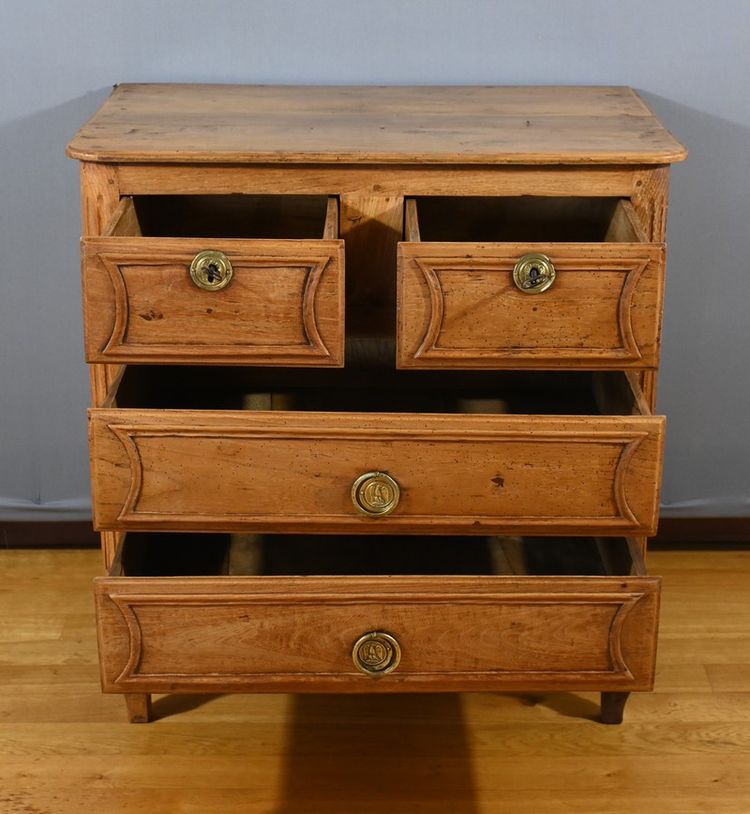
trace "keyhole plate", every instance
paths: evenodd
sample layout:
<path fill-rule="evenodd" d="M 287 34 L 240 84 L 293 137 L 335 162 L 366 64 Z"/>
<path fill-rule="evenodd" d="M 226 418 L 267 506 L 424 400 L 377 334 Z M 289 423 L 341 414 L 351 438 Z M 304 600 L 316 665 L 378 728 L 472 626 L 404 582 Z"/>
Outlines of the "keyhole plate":
<path fill-rule="evenodd" d="M 551 259 L 544 254 L 536 253 L 525 255 L 519 259 L 513 270 L 513 280 L 517 288 L 524 293 L 531 294 L 542 293 L 551 287 L 557 275 Z"/>
<path fill-rule="evenodd" d="M 354 482 L 351 489 L 351 499 L 356 509 L 367 516 L 378 518 L 387 516 L 395 510 L 400 500 L 400 488 L 397 482 L 388 474 L 384 472 L 372 471 L 359 476 Z"/>
<path fill-rule="evenodd" d="M 363 635 L 355 642 L 352 652 L 352 659 L 355 666 L 364 674 L 375 677 L 384 675 L 396 669 L 400 661 L 401 655 L 400 645 L 394 637 L 382 631 L 371 631 Z"/>
<path fill-rule="evenodd" d="M 226 287 L 232 279 L 233 271 L 231 263 L 226 255 L 221 252 L 212 250 L 205 250 L 196 255 L 190 265 L 190 277 L 195 285 L 205 291 L 217 291 Z"/>

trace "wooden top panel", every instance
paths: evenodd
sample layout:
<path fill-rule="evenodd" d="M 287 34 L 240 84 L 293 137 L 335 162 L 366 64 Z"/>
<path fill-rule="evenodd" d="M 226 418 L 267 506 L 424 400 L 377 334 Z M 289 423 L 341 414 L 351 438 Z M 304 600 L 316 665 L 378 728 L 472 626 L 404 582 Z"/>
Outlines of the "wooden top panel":
<path fill-rule="evenodd" d="M 127 84 L 117 86 L 107 101 L 68 145 L 68 155 L 79 160 L 106 162 L 306 163 L 611 164 L 661 164 L 684 160 L 687 151 L 659 122 L 633 90 L 625 87 L 517 87 L 447 86 L 395 87 L 361 86 L 267 86 L 172 84 Z"/>

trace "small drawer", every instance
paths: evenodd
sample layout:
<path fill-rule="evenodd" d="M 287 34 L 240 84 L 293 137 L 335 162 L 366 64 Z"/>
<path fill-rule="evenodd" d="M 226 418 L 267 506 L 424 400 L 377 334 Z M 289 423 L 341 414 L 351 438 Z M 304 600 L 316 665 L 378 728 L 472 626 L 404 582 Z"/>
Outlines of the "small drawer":
<path fill-rule="evenodd" d="M 96 579 L 96 603 L 103 690 L 113 692 L 233 691 L 350 692 L 513 690 L 648 690 L 653 685 L 660 581 L 646 575 L 640 554 L 641 541 L 620 539 L 460 538 L 327 538 L 128 533 L 109 577 Z"/>
<path fill-rule="evenodd" d="M 344 247 L 338 236 L 338 201 L 321 196 L 145 196 L 124 199 L 102 236 L 82 239 L 82 258 L 85 348 L 87 362 L 227 364 L 292 366 L 342 366 L 344 351 Z"/>
<path fill-rule="evenodd" d="M 359 533 L 489 533 L 593 534 L 654 533 L 656 523 L 664 428 L 664 417 L 652 416 L 633 374 L 528 372 L 440 374 L 398 370 L 360 379 L 352 367 L 322 377 L 323 371 L 266 371 L 244 368 L 180 368 L 129 366 L 112 397 L 117 406 L 94 408 L 89 411 L 94 515 L 97 529 L 147 529 Z"/>
<path fill-rule="evenodd" d="M 522 198 L 423 198 L 406 200 L 405 241 L 398 245 L 398 292 L 397 363 L 399 367 L 434 368 L 652 368 L 658 364 L 665 258 L 665 245 L 648 242 L 630 201 L 611 198 Z"/>

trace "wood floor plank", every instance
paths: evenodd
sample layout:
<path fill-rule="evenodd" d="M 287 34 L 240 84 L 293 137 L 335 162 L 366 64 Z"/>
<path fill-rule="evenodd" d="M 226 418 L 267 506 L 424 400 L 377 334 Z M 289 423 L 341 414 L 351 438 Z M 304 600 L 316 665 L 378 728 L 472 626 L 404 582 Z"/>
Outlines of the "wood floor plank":
<path fill-rule="evenodd" d="M 685 664 L 681 663 L 671 664 L 658 663 L 655 682 L 658 692 L 680 692 L 711 691 L 712 687 L 709 681 L 705 666 L 701 664 Z"/>
<path fill-rule="evenodd" d="M 220 789 L 211 791 L 138 789 L 112 790 L 88 789 L 50 793 L 46 791 L 16 792 L 0 792 L 0 804 L 10 803 L 9 812 L 74 812 L 83 803 L 88 808 L 113 814 L 204 814 L 213 811 L 231 814 L 352 814 L 352 803 L 332 796 L 324 799 L 301 797 L 284 800 L 282 808 L 276 798 L 269 799 L 243 789 Z M 443 795 L 441 799 L 411 797 L 400 807 L 389 806 L 389 810 L 398 814 L 544 814 L 653 814 L 747 814 L 747 804 L 733 795 L 713 790 L 705 793 L 697 791 L 692 794 L 690 808 L 685 808 L 684 801 L 664 791 L 658 795 L 633 793 L 627 801 L 614 799 L 602 800 L 593 795 L 574 795 L 554 796 L 546 792 L 508 792 L 486 797 L 481 801 L 466 798 L 460 791 Z M 382 800 L 367 801 L 356 802 L 356 814 L 382 814 Z"/>
<path fill-rule="evenodd" d="M 549 756 L 528 756 L 522 761 L 499 758 L 497 754 L 481 756 L 469 765 L 465 754 L 448 754 L 436 745 L 409 738 L 397 745 L 390 739 L 376 739 L 350 755 L 326 753 L 311 742 L 303 752 L 295 754 L 297 761 L 304 757 L 306 767 L 305 784 L 310 795 L 327 797 L 334 787 L 356 799 L 361 793 L 374 756 L 378 759 L 379 772 L 388 777 L 389 785 L 404 792 L 420 782 L 424 782 L 423 795 L 429 793 L 429 778 L 441 775 L 470 778 L 473 791 L 514 790 L 584 791 L 593 787 L 627 790 L 635 775 L 642 791 L 685 784 L 693 789 L 712 788 L 715 783 L 730 784 L 733 788 L 750 793 L 750 777 L 747 754 L 727 755 L 682 755 L 680 760 L 656 764 L 651 755 L 621 755 L 581 759 L 577 754 L 555 757 L 556 772 L 549 772 Z M 89 755 L 67 756 L 63 759 L 48 758 L 44 761 L 6 760 L 0 765 L 0 787 L 33 788 L 54 790 L 85 783 L 88 787 L 125 788 L 131 785 L 141 788 L 232 788 L 255 789 L 284 768 L 274 750 L 265 750 L 263 741 L 253 744 L 244 756 L 212 756 L 159 755 L 157 772 L 152 755 L 120 756 L 113 762 Z M 422 748 L 417 753 L 411 748 L 416 740 Z"/>
<path fill-rule="evenodd" d="M 90 580 L 101 568 L 96 551 L 0 551 L 0 621 L 0 813 L 7 814 L 79 814 L 83 807 L 112 814 L 197 814 L 215 810 L 227 814 L 382 814 L 568 814 L 749 814 L 750 798 L 750 552 L 654 552 L 649 569 L 664 576 L 663 611 L 655 692 L 632 695 L 622 727 L 604 727 L 595 722 L 599 697 L 590 693 L 559 693 L 369 696 L 207 695 L 154 697 L 155 722 L 145 726 L 128 725 L 121 697 L 100 695 Z"/>
<path fill-rule="evenodd" d="M 750 692 L 750 663 L 729 663 L 725 664 L 706 664 L 706 669 L 711 688 L 716 692 Z M 744 656 L 750 661 L 750 651 L 745 651 Z M 740 653 L 736 655 L 744 655 Z"/>
<path fill-rule="evenodd" d="M 142 755 L 165 754 L 172 756 L 247 756 L 259 741 L 281 758 L 287 747 L 286 730 L 276 721 L 195 725 L 163 723 L 148 734 L 148 739 L 109 720 L 83 724 L 66 722 L 29 725 L 0 724 L 0 732 L 4 753 L 11 758 L 30 754 L 36 750 L 43 754 L 70 755 Z M 470 748 L 471 754 L 491 757 L 497 750 L 496 742 L 502 739 L 504 756 L 522 758 L 532 752 L 536 756 L 598 757 L 721 754 L 728 748 L 742 755 L 750 752 L 750 732 L 746 726 L 732 722 L 700 723 L 674 724 L 666 735 L 661 724 L 631 724 L 626 732 L 602 733 L 600 728 L 583 728 L 573 725 L 551 728 L 543 724 L 530 724 L 521 728 L 513 724 L 498 723 L 474 730 L 468 729 L 463 739 Z M 352 737 L 353 727 L 343 733 L 339 726 L 333 724 L 326 728 L 316 727 L 313 731 L 318 741 L 335 751 L 338 737 L 342 746 Z M 455 735 L 437 725 L 431 728 L 429 749 L 441 752 L 451 747 L 450 738 Z M 388 739 L 393 722 L 384 722 L 379 730 L 373 730 L 373 738 L 384 742 Z"/>
<path fill-rule="evenodd" d="M 62 635 L 64 622 L 59 618 L 40 614 L 33 614 L 25 616 L 18 615 L 10 618 L 7 617 L 0 619 L 0 646 L 6 643 L 14 642 L 52 640 L 52 641 L 60 639 Z"/>

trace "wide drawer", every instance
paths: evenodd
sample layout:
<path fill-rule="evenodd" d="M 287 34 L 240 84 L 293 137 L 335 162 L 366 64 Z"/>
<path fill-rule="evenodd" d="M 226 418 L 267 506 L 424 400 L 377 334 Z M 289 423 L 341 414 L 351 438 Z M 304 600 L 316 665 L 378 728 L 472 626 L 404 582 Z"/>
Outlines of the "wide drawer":
<path fill-rule="evenodd" d="M 397 362 L 400 367 L 443 368 L 518 368 L 541 367 L 598 369 L 649 368 L 658 364 L 665 258 L 665 245 L 648 242 L 631 204 L 626 199 L 532 198 L 407 199 L 404 242 L 398 245 L 398 321 Z"/>
<path fill-rule="evenodd" d="M 202 379 L 198 369 L 131 368 L 126 372 L 116 396 L 118 406 L 89 410 L 95 526 L 100 529 L 178 529 L 374 533 L 505 533 L 520 530 L 544 534 L 582 533 L 591 534 L 651 533 L 655 530 L 665 419 L 651 415 L 634 378 L 625 374 L 470 374 L 461 383 L 402 371 L 380 389 L 349 389 L 330 379 L 330 386 L 267 394 L 259 371 L 207 369 Z M 451 400 L 458 383 L 467 399 Z M 245 405 L 247 409 L 210 409 L 225 404 Z M 260 389 L 229 401 L 230 393 Z M 566 408 L 575 414 L 555 414 Z"/>
<path fill-rule="evenodd" d="M 82 239 L 83 294 L 86 360 L 92 362 L 227 364 L 342 366 L 344 345 L 344 248 L 338 237 L 338 200 L 319 196 L 234 196 L 156 196 L 124 199 L 102 236 Z"/>
<path fill-rule="evenodd" d="M 556 540 L 404 539 L 383 555 L 384 539 L 360 552 L 364 566 L 352 562 L 352 552 L 368 540 L 261 538 L 260 553 L 249 557 L 247 541 L 239 537 L 240 552 L 228 569 L 221 536 L 195 541 L 188 535 L 129 535 L 111 576 L 96 580 L 96 601 L 103 688 L 114 692 L 227 691 L 252 690 L 366 692 L 503 689 L 646 690 L 653 686 L 660 580 L 645 575 L 637 541 Z M 342 558 L 350 568 L 339 576 Z M 546 566 L 544 552 L 553 558 Z"/>

